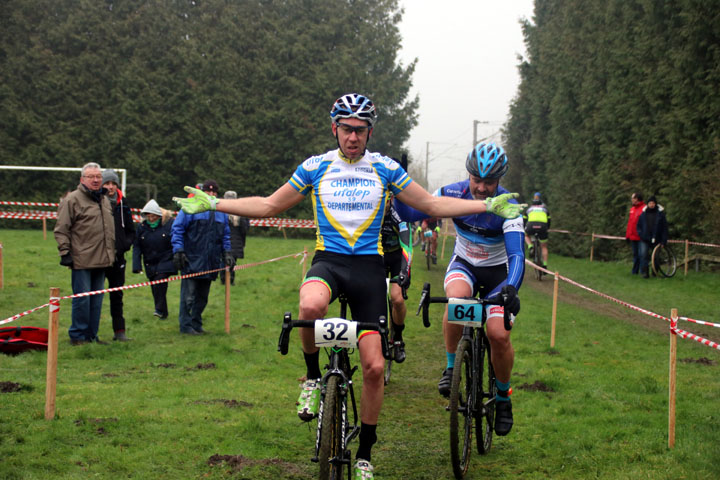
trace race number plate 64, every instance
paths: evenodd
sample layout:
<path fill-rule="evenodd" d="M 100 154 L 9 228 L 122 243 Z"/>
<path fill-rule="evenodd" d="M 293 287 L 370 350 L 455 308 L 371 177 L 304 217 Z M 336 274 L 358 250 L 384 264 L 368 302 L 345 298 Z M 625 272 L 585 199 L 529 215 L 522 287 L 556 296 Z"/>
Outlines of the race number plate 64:
<path fill-rule="evenodd" d="M 315 344 L 320 347 L 336 347 L 353 348 L 357 346 L 357 323 L 339 318 L 327 318 L 320 320 L 316 320 L 314 329 L 315 333 Z"/>
<path fill-rule="evenodd" d="M 483 325 L 483 310 L 484 306 L 474 299 L 456 298 L 448 298 L 448 321 L 452 323 L 467 325 L 471 325 L 479 327 Z"/>

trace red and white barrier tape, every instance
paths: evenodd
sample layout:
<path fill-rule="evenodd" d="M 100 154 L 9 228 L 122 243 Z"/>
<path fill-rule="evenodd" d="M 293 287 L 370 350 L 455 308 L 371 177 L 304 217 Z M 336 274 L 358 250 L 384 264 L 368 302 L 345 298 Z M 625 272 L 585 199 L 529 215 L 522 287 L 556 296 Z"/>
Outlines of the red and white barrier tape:
<path fill-rule="evenodd" d="M 37 206 L 52 207 L 56 207 L 60 204 L 56 203 L 33 202 L 4 201 L 0 201 L 0 205 L 26 206 Z"/>
<path fill-rule="evenodd" d="M 284 218 L 262 218 L 258 219 L 250 219 L 250 225 L 258 227 L 272 227 L 295 228 L 315 228 L 315 224 L 313 220 Z M 33 220 L 42 219 L 57 219 L 57 212 L 51 211 L 34 211 L 30 210 L 24 211 L 0 211 L 0 218 L 15 219 L 29 219 Z M 140 224 L 144 219 L 139 215 L 133 215 L 133 221 Z M 131 209 L 136 212 L 139 209 Z"/>
<path fill-rule="evenodd" d="M 713 323 L 694 319 L 686 317 L 679 317 L 679 320 L 682 320 L 698 324 L 716 327 L 720 328 L 720 324 L 716 323 Z"/>
<path fill-rule="evenodd" d="M 580 288 L 612 301 L 626 307 L 651 316 L 668 321 L 670 321 L 670 319 L 661 315 L 657 314 L 645 309 L 633 305 L 583 285 L 567 277 L 558 274 L 558 278 Z M 534 268 L 538 269 L 550 275 L 555 275 L 555 273 L 538 266 L 532 262 L 526 259 L 526 263 L 530 265 Z"/>
<path fill-rule="evenodd" d="M 595 234 L 580 232 L 572 232 L 567 230 L 557 229 L 548 229 L 549 232 L 558 233 L 569 234 L 573 234 L 583 236 L 592 236 L 596 238 L 618 240 L 625 240 L 625 237 L 615 236 L 600 234 Z M 700 242 L 688 241 L 688 245 L 700 246 L 716 248 L 720 248 L 720 244 L 704 243 Z M 685 244 L 686 240 L 671 239 L 673 240 L 668 240 L 669 243 Z"/>
<path fill-rule="evenodd" d="M 267 218 L 265 219 L 251 219 L 250 222 L 252 226 L 300 228 L 315 228 L 314 220 L 300 219 Z M 625 237 L 614 236 L 601 234 L 594 234 L 557 229 L 549 229 L 550 232 L 569 234 L 575 234 L 585 236 L 594 236 L 595 238 L 619 240 L 624 240 Z M 42 206 L 57 207 L 59 203 L 31 202 L 5 201 L 0 201 L 0 205 L 23 206 Z M 25 214 L 28 212 L 4 212 L 0 211 L 0 218 L 30 219 L 53 218 L 57 217 L 42 216 L 38 217 L 10 216 L 6 215 L 16 213 Z M 689 245 L 720 248 L 718 244 L 696 242 L 688 241 Z M 685 240 L 669 240 L 669 243 L 685 243 Z M 136 208 L 131 208 L 131 211 L 140 213 L 142 209 Z"/>
<path fill-rule="evenodd" d="M 694 334 L 680 329 L 671 327 L 671 331 L 679 336 L 683 338 L 688 338 L 696 341 L 704 345 L 720 350 L 720 344 L 709 340 Z"/>
<path fill-rule="evenodd" d="M 281 218 L 261 218 L 257 219 L 250 219 L 250 226 L 271 227 L 298 228 L 315 228 L 314 220 Z"/>
<path fill-rule="evenodd" d="M 197 273 L 175 276 L 160 280 L 145 282 L 89 292 L 85 292 L 61 297 L 57 299 L 57 305 L 53 303 L 52 297 L 50 302 L 27 311 L 9 317 L 0 321 L 0 325 L 6 324 L 46 307 L 51 306 L 51 310 L 55 308 L 59 309 L 59 301 L 62 300 L 83 297 L 136 288 L 160 284 L 178 280 L 185 278 L 190 278 L 226 270 L 222 268 Z M 290 254 L 275 258 L 253 263 L 240 265 L 236 265 L 232 270 L 242 270 L 292 257 L 295 258 L 302 256 L 304 260 L 305 252 L 297 252 L 299 253 Z"/>
<path fill-rule="evenodd" d="M 689 338 L 697 341 L 700 343 L 720 350 L 720 345 L 697 335 L 676 328 L 676 322 L 673 322 L 671 319 L 628 303 L 580 284 L 568 278 L 558 274 L 558 278 L 578 287 L 605 298 L 631 309 L 650 316 L 670 322 L 670 330 L 683 338 Z M 688 318 L 689 317 L 681 317 L 678 319 L 705 325 L 720 327 L 720 324 L 716 324 Z M 525 262 L 534 268 L 538 269 L 550 275 L 555 275 L 555 273 L 541 267 L 526 259 Z"/>
<path fill-rule="evenodd" d="M 7 318 L 3 320 L 0 320 L 0 325 L 6 324 L 11 322 L 17 319 L 30 314 L 36 311 L 44 308 L 49 306 L 51 304 L 47 303 L 45 304 L 26 311 Z"/>

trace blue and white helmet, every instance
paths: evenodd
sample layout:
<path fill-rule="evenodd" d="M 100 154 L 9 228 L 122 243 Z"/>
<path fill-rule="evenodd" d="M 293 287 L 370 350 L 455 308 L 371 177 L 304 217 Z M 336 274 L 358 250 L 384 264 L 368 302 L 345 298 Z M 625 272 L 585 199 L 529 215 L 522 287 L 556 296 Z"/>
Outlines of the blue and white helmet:
<path fill-rule="evenodd" d="M 342 118 L 356 118 L 362 120 L 366 120 L 372 129 L 377 118 L 375 106 L 370 99 L 360 94 L 354 93 L 344 95 L 336 100 L 330 112 L 331 120 L 336 123 Z"/>
<path fill-rule="evenodd" d="M 486 179 L 500 179 L 507 171 L 509 166 L 506 155 L 503 148 L 493 143 L 478 143 L 469 154 L 466 161 L 466 168 L 471 175 Z"/>

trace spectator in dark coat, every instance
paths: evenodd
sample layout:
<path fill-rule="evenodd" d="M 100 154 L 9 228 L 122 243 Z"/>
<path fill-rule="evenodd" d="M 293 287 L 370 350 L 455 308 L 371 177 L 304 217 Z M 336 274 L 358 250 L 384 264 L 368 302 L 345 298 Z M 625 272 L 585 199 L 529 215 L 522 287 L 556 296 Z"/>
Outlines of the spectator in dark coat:
<path fill-rule="evenodd" d="M 668 226 L 664 209 L 661 205 L 658 204 L 655 196 L 651 196 L 648 200 L 646 206 L 638 219 L 636 227 L 639 236 L 642 241 L 641 246 L 641 269 L 644 278 L 649 278 L 649 262 L 651 253 L 657 244 L 666 245 L 668 240 Z"/>
<path fill-rule="evenodd" d="M 105 269 L 105 276 L 108 281 L 108 288 L 122 287 L 125 283 L 126 264 L 125 252 L 129 251 L 134 242 L 135 234 L 135 228 L 130 207 L 120 188 L 120 179 L 113 169 L 105 169 L 102 174 L 103 188 L 107 190 L 106 194 L 109 200 L 112 208 L 115 227 L 115 260 L 112 266 Z M 114 334 L 113 340 L 122 341 L 128 341 L 125 331 L 125 321 L 123 313 L 123 290 L 109 292 L 110 302 L 110 309 Z"/>
<path fill-rule="evenodd" d="M 246 241 L 246 237 L 250 224 L 248 218 L 235 215 L 228 215 L 231 243 L 231 252 L 235 260 L 244 258 L 244 249 Z M 226 191 L 223 198 L 230 199 L 236 199 L 238 194 L 234 191 Z M 231 270 L 231 285 L 234 285 L 235 271 Z M 225 278 L 224 274 L 220 274 L 221 283 L 225 284 Z"/>
<path fill-rule="evenodd" d="M 181 279 L 179 319 L 180 332 L 189 335 L 198 335 L 206 332 L 202 326 L 202 314 L 208 302 L 211 283 L 217 278 L 217 270 L 225 266 L 234 267 L 234 259 L 231 253 L 230 235 L 227 214 L 214 211 L 207 211 L 196 214 L 190 214 L 180 211 L 172 227 L 173 261 L 182 274 L 205 273 L 198 276 Z M 219 186 L 214 180 L 203 181 L 203 191 L 212 196 L 217 196 Z"/>
<path fill-rule="evenodd" d="M 133 250 L 133 273 L 142 273 L 143 265 L 147 278 L 151 281 L 166 279 L 177 273 L 173 260 L 173 255 L 171 239 L 171 232 L 173 221 L 169 211 L 163 211 L 153 198 L 141 209 L 145 219 L 138 228 Z M 168 316 L 168 309 L 166 295 L 168 287 L 168 282 L 151 285 L 155 305 L 154 316 L 165 320 Z"/>

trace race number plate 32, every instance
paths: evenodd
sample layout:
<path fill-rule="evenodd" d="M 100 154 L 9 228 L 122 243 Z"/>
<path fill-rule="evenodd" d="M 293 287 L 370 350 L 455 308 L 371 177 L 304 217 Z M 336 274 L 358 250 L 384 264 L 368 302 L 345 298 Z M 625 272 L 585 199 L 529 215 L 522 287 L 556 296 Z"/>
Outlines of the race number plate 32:
<path fill-rule="evenodd" d="M 356 347 L 358 342 L 357 335 L 357 323 L 339 318 L 328 318 L 315 321 L 315 345 L 321 347 L 335 347 L 352 348 Z"/>
<path fill-rule="evenodd" d="M 457 324 L 468 325 L 478 327 L 482 327 L 484 319 L 483 310 L 484 306 L 475 299 L 467 298 L 448 298 L 448 322 Z"/>

